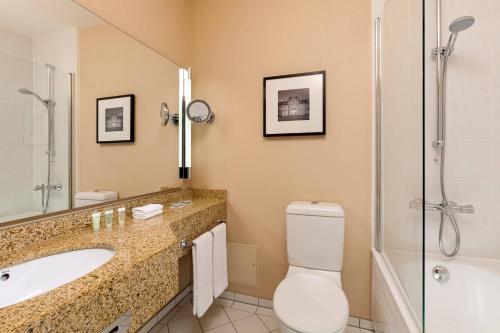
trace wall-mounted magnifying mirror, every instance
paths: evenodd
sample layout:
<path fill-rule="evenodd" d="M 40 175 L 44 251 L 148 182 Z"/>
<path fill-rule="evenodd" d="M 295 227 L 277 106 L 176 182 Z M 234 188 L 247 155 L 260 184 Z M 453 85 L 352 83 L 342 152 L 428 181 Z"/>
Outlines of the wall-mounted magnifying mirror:
<path fill-rule="evenodd" d="M 209 105 L 206 101 L 202 100 L 192 100 L 188 105 L 186 109 L 186 113 L 188 118 L 194 123 L 213 123 L 215 119 L 215 115 L 212 111 Z"/>
<path fill-rule="evenodd" d="M 162 126 L 166 126 L 170 120 L 173 124 L 176 125 L 178 124 L 178 114 L 175 114 L 171 115 L 169 109 L 168 104 L 164 102 L 162 104 L 161 102 L 160 113 L 160 121 Z"/>

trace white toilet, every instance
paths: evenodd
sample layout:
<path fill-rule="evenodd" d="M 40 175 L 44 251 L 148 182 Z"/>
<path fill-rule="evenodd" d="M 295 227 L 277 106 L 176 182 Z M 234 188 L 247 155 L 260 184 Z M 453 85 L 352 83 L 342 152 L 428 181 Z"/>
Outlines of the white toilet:
<path fill-rule="evenodd" d="M 287 218 L 287 248 L 289 267 L 286 277 L 278 286 L 273 297 L 274 309 L 282 333 L 343 333 L 347 325 L 349 313 L 349 306 L 341 284 L 341 272 L 343 264 L 344 229 L 344 210 L 339 204 L 323 202 L 293 202 L 286 208 Z"/>

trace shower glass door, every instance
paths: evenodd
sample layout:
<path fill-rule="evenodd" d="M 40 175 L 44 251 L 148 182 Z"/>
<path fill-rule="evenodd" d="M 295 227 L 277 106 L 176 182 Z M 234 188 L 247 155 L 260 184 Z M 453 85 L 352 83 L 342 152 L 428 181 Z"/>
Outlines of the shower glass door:
<path fill-rule="evenodd" d="M 426 211 L 425 246 L 426 271 L 425 276 L 425 303 L 426 333 L 452 332 L 456 333 L 481 332 L 500 332 L 498 313 L 500 294 L 500 62 L 500 0 L 426 0 L 425 59 L 426 66 L 425 147 L 426 199 L 429 204 L 446 204 L 447 208 L 445 215 L 438 211 Z M 446 77 L 446 86 L 441 89 L 445 95 L 443 149 L 432 144 L 438 137 L 438 89 L 437 78 L 438 58 L 433 50 L 438 47 L 446 48 L 454 43 L 447 58 Z"/>
<path fill-rule="evenodd" d="M 34 190 L 39 186 L 47 185 L 49 180 L 48 175 L 50 166 L 50 192 L 46 213 L 70 208 L 71 180 L 71 75 L 55 68 L 52 73 L 53 81 L 53 151 L 50 164 L 48 151 L 49 133 L 49 113 L 46 105 L 35 96 L 36 93 L 43 101 L 49 97 L 48 68 L 44 65 L 32 62 L 33 54 L 27 54 L 25 58 L 0 51 L 0 67 L 3 72 L 0 76 L 0 113 L 0 155 L 2 159 L 0 166 L 0 183 L 4 186 L 0 187 L 0 223 L 21 218 L 43 214 L 42 189 Z M 49 194 L 47 189 L 45 195 Z"/>
<path fill-rule="evenodd" d="M 380 76 L 381 98 L 379 135 L 380 141 L 379 145 L 380 167 L 379 178 L 380 218 L 382 242 L 379 249 L 394 277 L 413 318 L 423 330 L 423 282 L 424 215 L 420 206 L 424 199 L 423 120 L 424 112 L 423 69 L 423 2 L 414 0 L 386 0 L 381 15 L 381 36 Z"/>

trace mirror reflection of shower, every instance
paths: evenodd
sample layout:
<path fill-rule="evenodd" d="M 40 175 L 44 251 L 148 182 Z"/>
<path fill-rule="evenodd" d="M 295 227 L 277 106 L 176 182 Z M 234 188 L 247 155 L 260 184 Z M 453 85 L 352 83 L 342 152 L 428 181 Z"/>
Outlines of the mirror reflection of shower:
<path fill-rule="evenodd" d="M 62 184 L 52 184 L 52 166 L 55 161 L 54 136 L 54 109 L 55 105 L 54 98 L 54 76 L 55 66 L 46 63 L 48 90 L 48 98 L 44 99 L 34 91 L 24 88 L 18 89 L 18 92 L 22 94 L 31 96 L 43 104 L 48 114 L 48 148 L 46 152 L 47 156 L 47 179 L 46 183 L 39 184 L 34 187 L 34 191 L 41 191 L 42 196 L 41 201 L 42 210 L 43 214 L 47 213 L 50 202 L 50 197 L 51 191 L 56 190 L 60 191 L 62 188 Z"/>

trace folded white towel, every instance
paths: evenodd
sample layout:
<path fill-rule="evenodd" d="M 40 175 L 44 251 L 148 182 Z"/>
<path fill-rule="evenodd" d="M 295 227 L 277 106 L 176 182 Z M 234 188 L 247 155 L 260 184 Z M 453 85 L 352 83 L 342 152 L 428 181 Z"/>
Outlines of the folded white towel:
<path fill-rule="evenodd" d="M 227 256 L 226 233 L 226 223 L 222 223 L 217 226 L 211 230 L 213 237 L 213 275 L 214 297 L 215 298 L 219 297 L 222 293 L 228 286 Z"/>
<path fill-rule="evenodd" d="M 159 204 L 150 204 L 140 207 L 133 208 L 132 211 L 133 214 L 147 214 L 158 211 L 163 209 L 163 205 Z"/>
<path fill-rule="evenodd" d="M 194 240 L 192 249 L 193 267 L 193 314 L 199 317 L 203 316 L 213 302 L 213 284 L 212 261 L 212 249 L 213 237 L 211 232 L 206 232 Z"/>
<path fill-rule="evenodd" d="M 141 219 L 143 220 L 148 219 L 155 216 L 159 215 L 163 213 L 163 210 L 159 210 L 146 214 L 138 214 L 134 213 L 133 216 L 134 219 Z"/>

